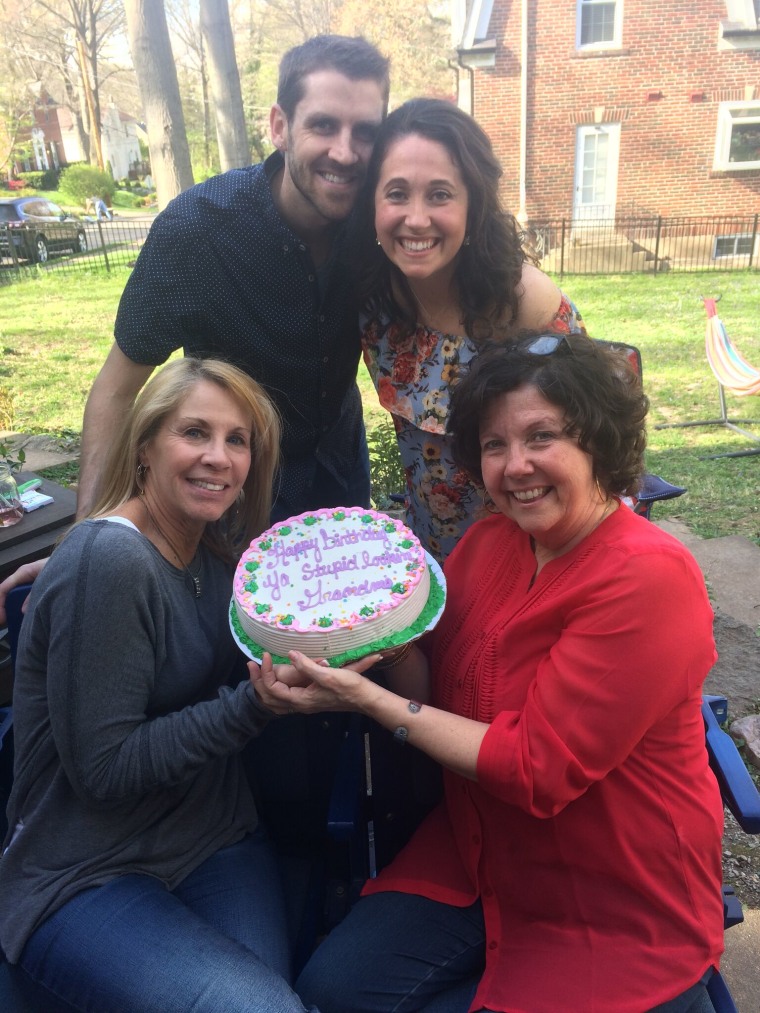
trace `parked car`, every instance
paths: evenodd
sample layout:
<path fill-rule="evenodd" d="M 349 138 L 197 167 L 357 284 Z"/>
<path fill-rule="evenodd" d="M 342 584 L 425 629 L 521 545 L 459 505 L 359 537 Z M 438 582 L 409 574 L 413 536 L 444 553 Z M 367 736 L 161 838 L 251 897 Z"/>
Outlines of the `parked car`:
<path fill-rule="evenodd" d="M 69 214 L 54 203 L 44 198 L 32 196 L 0 199 L 0 256 L 11 256 L 10 245 L 12 241 L 17 257 L 45 264 L 51 252 L 67 250 L 84 253 L 87 249 L 87 238 L 83 222 L 78 217 Z"/>

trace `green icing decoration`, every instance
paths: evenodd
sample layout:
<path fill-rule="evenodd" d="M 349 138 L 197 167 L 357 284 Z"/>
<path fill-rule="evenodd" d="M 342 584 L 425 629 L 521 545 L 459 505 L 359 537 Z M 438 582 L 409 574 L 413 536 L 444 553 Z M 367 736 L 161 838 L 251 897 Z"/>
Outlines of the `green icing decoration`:
<path fill-rule="evenodd" d="M 399 582 L 396 583 L 391 586 L 391 592 L 395 594 L 405 594 L 407 590 L 407 585 Z"/>
<path fill-rule="evenodd" d="M 291 533 L 292 528 L 286 525 L 278 529 L 278 533 L 282 536 L 285 536 Z"/>
<path fill-rule="evenodd" d="M 370 606 L 364 606 L 359 610 L 359 614 L 363 616 L 368 617 L 374 614 L 375 609 Z"/>
<path fill-rule="evenodd" d="M 426 605 L 415 622 L 402 631 L 368 644 L 361 648 L 335 656 L 329 660 L 330 667 L 340 667 L 365 656 L 397 647 L 422 634 L 441 609 L 445 601 L 445 585 L 441 584 L 438 576 L 431 568 L 430 575 L 430 592 Z M 233 599 L 230 606 L 230 620 L 239 642 L 247 648 L 254 657 L 261 658 L 265 649 L 249 637 L 241 627 Z M 290 658 L 272 654 L 272 659 L 275 664 L 290 664 Z"/>
<path fill-rule="evenodd" d="M 255 608 L 256 613 L 260 615 L 267 613 L 271 611 L 271 605 L 262 603 L 258 603 Z"/>
<path fill-rule="evenodd" d="M 245 564 L 245 569 L 249 572 L 253 572 L 258 569 L 260 564 L 255 561 L 250 561 Z"/>
<path fill-rule="evenodd" d="M 403 539 L 399 544 L 401 548 L 407 549 L 413 547 L 413 542 L 408 539 Z"/>
<path fill-rule="evenodd" d="M 309 526 L 313 525 L 317 522 L 317 518 L 313 516 L 310 516 L 303 518 L 303 524 Z"/>
<path fill-rule="evenodd" d="M 258 585 L 255 580 L 249 580 L 244 586 L 244 588 L 247 592 L 254 593 L 258 590 Z"/>
<path fill-rule="evenodd" d="M 387 532 L 391 533 L 391 532 L 395 531 L 395 526 L 393 523 L 389 523 L 384 526 L 384 530 Z"/>
<path fill-rule="evenodd" d="M 337 511 L 332 514 L 333 519 L 337 521 L 341 521 L 345 519 L 346 515 L 344 511 Z"/>
<path fill-rule="evenodd" d="M 272 539 L 265 539 L 259 543 L 259 548 L 263 551 L 267 551 L 271 548 L 272 544 Z"/>
<path fill-rule="evenodd" d="M 361 518 L 361 522 L 365 524 L 372 523 L 373 519 L 372 515 L 368 515 L 363 515 Z"/>
<path fill-rule="evenodd" d="M 281 625 L 288 626 L 292 624 L 294 620 L 294 617 L 291 613 L 281 617 L 280 622 Z"/>
<path fill-rule="evenodd" d="M 317 625 L 323 628 L 327 628 L 333 625 L 333 620 L 329 617 L 322 617 L 317 620 Z"/>

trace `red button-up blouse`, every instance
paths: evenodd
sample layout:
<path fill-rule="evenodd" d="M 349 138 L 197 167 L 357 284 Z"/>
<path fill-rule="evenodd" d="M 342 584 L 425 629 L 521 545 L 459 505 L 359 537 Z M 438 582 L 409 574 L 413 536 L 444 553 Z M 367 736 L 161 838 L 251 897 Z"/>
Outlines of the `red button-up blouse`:
<path fill-rule="evenodd" d="M 546 564 L 531 587 L 536 564 L 527 535 L 500 514 L 473 526 L 447 562 L 448 603 L 434 635 L 431 660 L 436 705 L 491 725 L 479 753 L 477 783 L 447 771 L 445 801 L 426 820 L 406 848 L 364 891 L 399 890 L 462 906 L 481 898 L 486 924 L 486 969 L 472 1007 L 517 1013 L 640 1013 L 683 992 L 718 962 L 724 944 L 721 881 L 722 807 L 716 783 L 708 767 L 700 708 L 702 684 L 715 659 L 711 610 L 699 568 L 681 544 L 622 505 L 574 550 Z"/>

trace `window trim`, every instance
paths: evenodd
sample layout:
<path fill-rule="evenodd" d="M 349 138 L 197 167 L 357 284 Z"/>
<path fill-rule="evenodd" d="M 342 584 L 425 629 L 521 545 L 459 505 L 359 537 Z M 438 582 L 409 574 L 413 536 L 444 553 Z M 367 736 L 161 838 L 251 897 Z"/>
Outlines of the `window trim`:
<path fill-rule="evenodd" d="M 731 233 L 727 234 L 719 235 L 714 236 L 712 255 L 712 260 L 719 260 L 724 258 L 745 257 L 750 257 L 753 253 L 753 237 L 752 233 Z M 718 242 L 727 240 L 733 240 L 733 250 L 730 252 L 718 252 Z M 751 248 L 743 252 L 736 249 L 740 240 L 748 240 Z M 757 237 L 755 237 L 755 246 L 757 241 Z"/>
<path fill-rule="evenodd" d="M 733 101 L 719 103 L 713 166 L 713 170 L 726 171 L 755 171 L 760 169 L 760 159 L 744 162 L 733 162 L 729 160 L 732 131 L 736 121 L 732 115 L 732 111 L 749 109 L 754 111 L 754 115 L 745 121 L 760 123 L 760 99 L 741 102 Z"/>
<path fill-rule="evenodd" d="M 584 52 L 618 49 L 622 47 L 623 0 L 576 0 L 576 50 Z M 585 44 L 581 42 L 582 34 L 583 11 L 602 3 L 614 3 L 615 8 L 613 38 L 611 40 Z"/>

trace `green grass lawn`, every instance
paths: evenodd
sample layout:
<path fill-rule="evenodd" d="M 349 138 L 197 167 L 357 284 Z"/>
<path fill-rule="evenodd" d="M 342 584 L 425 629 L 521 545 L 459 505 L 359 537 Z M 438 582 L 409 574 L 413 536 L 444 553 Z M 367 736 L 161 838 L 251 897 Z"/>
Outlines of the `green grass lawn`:
<path fill-rule="evenodd" d="M 110 273 L 77 273 L 76 277 L 48 272 L 38 279 L 24 280 L 0 287 L 0 387 L 11 394 L 13 409 L 13 419 L 0 419 L 0 426 L 31 433 L 67 433 L 80 430 L 84 404 L 92 382 L 104 360 L 113 339 L 113 325 L 118 302 L 129 273 L 126 269 Z"/>
<path fill-rule="evenodd" d="M 756 272 L 597 276 L 565 276 L 561 288 L 579 305 L 591 336 L 635 344 L 642 353 L 645 387 L 651 402 L 648 468 L 675 483 L 687 486 L 690 492 L 681 499 L 655 507 L 657 517 L 679 517 L 701 536 L 741 534 L 760 541 L 760 457 L 702 461 L 704 455 L 752 446 L 749 440 L 720 427 L 655 430 L 656 424 L 718 417 L 718 389 L 704 353 L 705 314 L 700 296 L 722 295 L 719 310 L 728 332 L 745 358 L 760 368 L 760 278 Z M 111 344 L 116 307 L 127 276 L 127 271 L 57 278 L 53 275 L 0 287 L 0 389 L 12 398 L 12 418 L 0 419 L 0 427 L 33 433 L 51 432 L 66 435 L 79 431 L 86 394 Z M 755 420 L 752 429 L 760 435 L 760 397 L 740 399 L 727 395 L 729 416 Z M 359 379 L 370 431 L 386 417 L 362 366 Z"/>
<path fill-rule="evenodd" d="M 643 361 L 644 385 L 651 402 L 647 469 L 689 489 L 683 498 L 655 506 L 656 516 L 680 518 L 704 538 L 738 533 L 760 542 L 760 456 L 734 459 L 703 460 L 707 455 L 753 447 L 751 440 L 720 427 L 656 430 L 658 424 L 719 418 L 718 385 L 706 361 L 704 340 L 706 319 L 701 296 L 721 296 L 718 311 L 739 352 L 760 369 L 760 276 L 755 272 L 710 273 L 653 276 L 565 277 L 561 285 L 580 307 L 591 336 L 631 343 L 640 349 Z M 760 436 L 760 397 L 739 398 L 726 394 L 728 417 L 754 420 L 746 428 Z"/>

